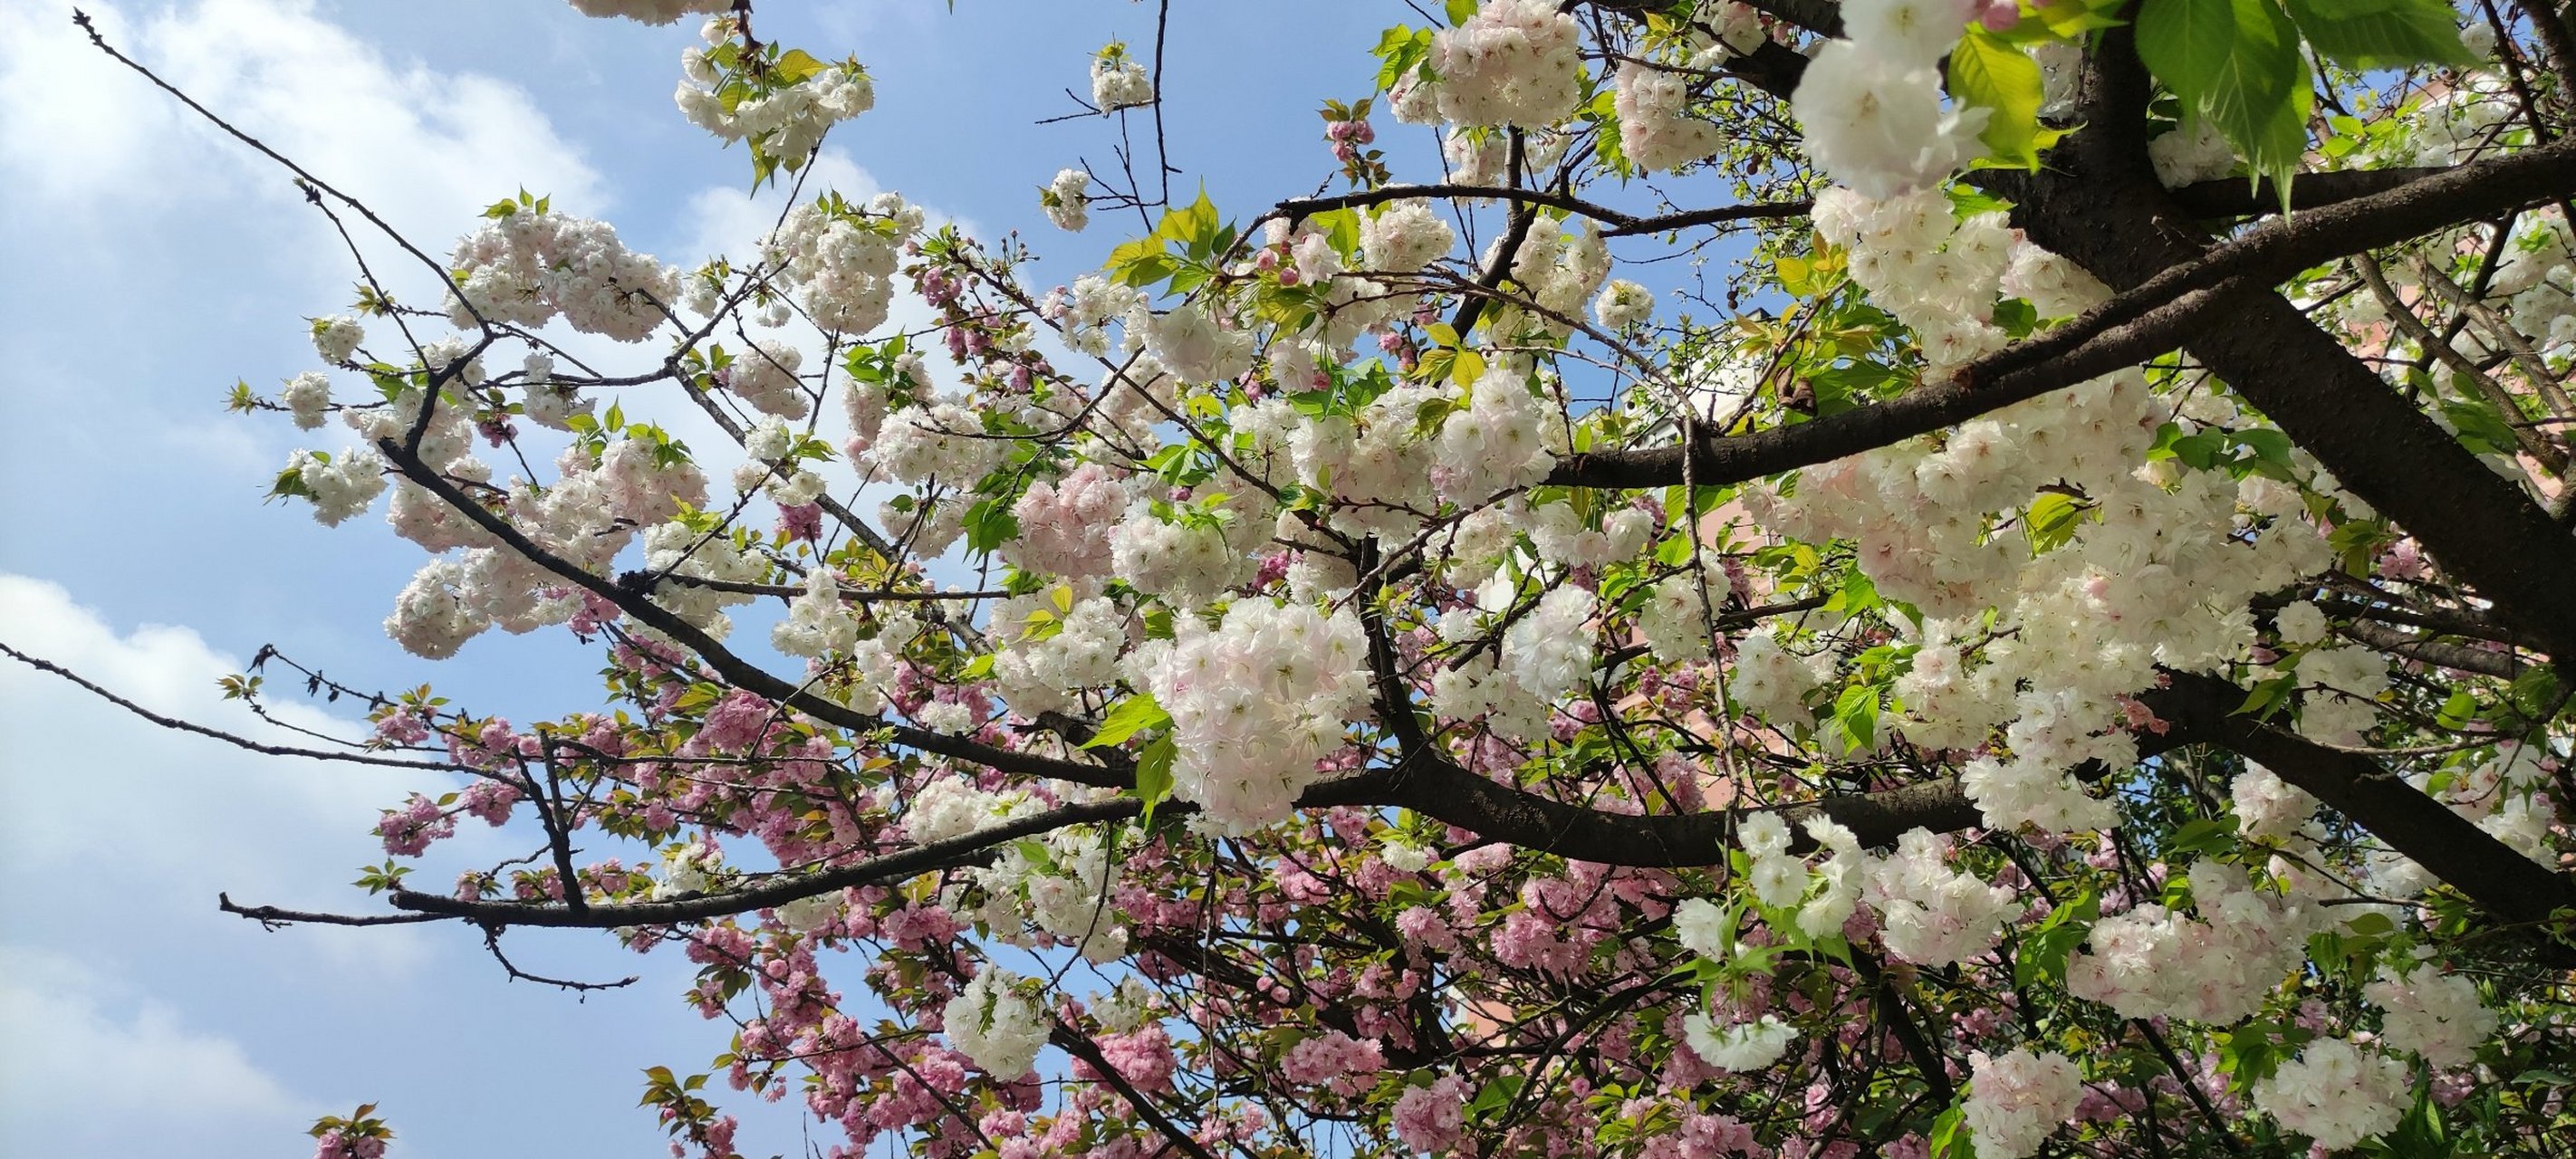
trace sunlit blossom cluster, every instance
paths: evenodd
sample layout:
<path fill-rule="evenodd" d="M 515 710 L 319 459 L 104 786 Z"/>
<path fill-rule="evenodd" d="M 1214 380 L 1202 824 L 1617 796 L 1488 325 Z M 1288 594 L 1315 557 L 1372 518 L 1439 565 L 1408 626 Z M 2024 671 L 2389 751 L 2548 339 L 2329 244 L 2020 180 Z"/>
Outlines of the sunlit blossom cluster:
<path fill-rule="evenodd" d="M 1465 22 L 1435 34 L 1428 66 L 1437 79 L 1430 87 L 1441 120 L 1463 126 L 1509 126 L 1534 129 L 1551 126 L 1570 112 L 1580 96 L 1584 70 L 1580 54 L 1580 30 L 1575 20 L 1548 0 L 1484 0 Z"/>
<path fill-rule="evenodd" d="M 538 328 L 560 316 L 573 329 L 625 341 L 639 341 L 667 319 L 680 289 L 677 271 L 625 247 L 609 224 L 521 205 L 488 221 L 457 244 L 450 261 L 458 282 L 448 314 L 460 328 L 474 325 L 477 318 Z"/>
<path fill-rule="evenodd" d="M 1808 156 L 1837 183 L 1875 201 L 1934 186 L 1955 169 L 1984 152 L 1978 141 L 1989 111 L 1974 107 L 1944 109 L 1938 62 L 1963 31 L 1970 9 L 1966 0 L 1867 0 L 1849 5 L 1844 15 L 1847 38 L 1828 41 L 1812 55 L 1792 100 L 1792 110 L 1805 134 L 1802 144 Z"/>
<path fill-rule="evenodd" d="M 1177 756 L 1173 769 L 1175 796 L 1199 804 L 1216 824 L 1237 830 L 1258 827 L 1284 818 L 1297 792 L 1320 777 L 1317 764 L 1344 744 L 1344 728 L 1364 713 L 1370 694 L 1361 625 L 1347 612 L 1326 613 L 1312 607 L 1253 598 L 1232 604 L 1214 626 L 1204 626 L 1194 617 L 1180 619 L 1175 640 L 1150 642 L 1132 653 L 1128 669 L 1170 714 Z"/>

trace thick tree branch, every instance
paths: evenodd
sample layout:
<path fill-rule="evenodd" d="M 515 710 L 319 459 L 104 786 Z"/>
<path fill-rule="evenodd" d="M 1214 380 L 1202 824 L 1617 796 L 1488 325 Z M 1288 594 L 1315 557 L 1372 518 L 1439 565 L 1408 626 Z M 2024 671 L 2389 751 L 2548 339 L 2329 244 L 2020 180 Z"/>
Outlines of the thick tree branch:
<path fill-rule="evenodd" d="M 2291 187 L 2290 207 L 2295 212 L 2305 212 L 2396 188 L 2446 172 L 2450 167 L 2436 166 L 2334 171 L 2298 175 Z M 2276 183 L 2267 178 L 2251 189 L 2243 178 L 2225 177 L 2172 189 L 2171 196 L 2190 215 L 2203 219 L 2268 215 L 2279 212 L 2281 200 Z"/>
<path fill-rule="evenodd" d="M 1835 0 L 1747 0 L 1748 7 L 1826 37 L 1843 37 L 1844 29 L 1840 6 Z"/>
<path fill-rule="evenodd" d="M 2493 603 L 2500 618 L 2539 636 L 2554 657 L 2576 655 L 2576 602 L 2566 599 L 2568 576 L 2576 576 L 2576 540 L 2515 485 L 2496 475 L 2332 336 L 2276 293 L 2245 294 L 2224 325 L 2204 327 L 2187 348 L 2329 469 L 2340 484 L 2412 533 L 2450 574 Z M 2076 262 L 2146 310 L 2148 297 L 2182 292 L 2230 276 L 2271 282 L 2323 261 L 2576 193 L 2576 140 L 2453 168 L 2401 187 L 2264 225 L 2235 241 L 2214 247 L 2154 179 L 2143 152 L 2088 128 L 2066 152 L 2065 165 L 2018 181 L 2014 219 L 2038 243 Z M 2096 68 L 2106 91 L 2118 89 L 2123 69 Z M 2103 52 L 2125 51 L 2126 40 L 2114 29 Z M 2137 70 L 2132 53 L 2118 61 Z"/>
<path fill-rule="evenodd" d="M 1743 482 L 1863 452 L 1960 423 L 1997 409 L 2143 362 L 2172 348 L 2215 307 L 2225 304 L 2220 291 L 2196 292 L 2124 324 L 2112 326 L 2080 342 L 2050 344 L 2059 353 L 2044 359 L 2014 359 L 2032 365 L 1990 373 L 1986 369 L 2015 347 L 1971 365 L 1946 383 L 1928 384 L 1895 399 L 1805 423 L 1730 436 L 1703 434 L 1693 445 L 1687 472 L 1697 486 L 1720 486 Z M 1576 453 L 1560 459 L 1546 481 L 1554 485 L 1611 488 L 1678 487 L 1685 478 L 1684 449 L 1676 445 L 1649 449 Z"/>
<path fill-rule="evenodd" d="M 2512 679 L 2528 667 L 2509 652 L 2488 650 L 2424 639 L 2403 631 L 2366 620 L 2355 620 L 2336 629 L 2350 638 L 2392 655 L 2447 668 L 2505 679 Z"/>
<path fill-rule="evenodd" d="M 657 574 L 638 570 L 621 573 L 617 581 L 620 587 L 641 590 L 667 584 L 757 596 L 795 599 L 808 593 L 803 586 L 752 583 L 676 574 Z M 838 598 L 847 603 L 967 601 L 1004 598 L 1010 593 L 999 590 L 918 591 L 840 588 L 837 592 Z"/>
<path fill-rule="evenodd" d="M 2390 322 L 2431 356 L 2452 370 L 2457 379 L 2467 382 L 2480 397 L 2499 412 L 2521 449 L 2553 474 L 2564 475 L 2567 465 L 2566 453 L 2550 443 L 2540 430 L 2523 418 L 2521 411 L 2503 386 L 2418 317 L 2387 280 L 2378 262 L 2366 254 L 2355 254 L 2351 262 L 2374 297 L 2379 301 Z"/>
<path fill-rule="evenodd" d="M 453 915 L 425 913 L 355 915 L 291 910 L 269 905 L 244 906 L 234 902 L 226 893 L 218 893 L 219 911 L 258 922 L 270 931 L 289 925 L 310 924 L 348 926 L 376 926 L 459 920 Z"/>
<path fill-rule="evenodd" d="M 1049 1042 L 1086 1064 L 1174 1148 L 1196 1159 L 1214 1159 L 1213 1155 L 1188 1131 L 1169 1117 L 1155 1101 L 1138 1090 L 1111 1062 L 1091 1038 L 1052 1018 Z"/>
<path fill-rule="evenodd" d="M 1273 219 L 1295 222 L 1318 213 L 1406 200 L 1451 199 L 1490 199 L 1562 209 L 1611 225 L 1622 225 L 1636 220 L 1634 215 L 1566 194 L 1543 189 L 1451 183 L 1433 183 L 1412 185 L 1395 185 L 1326 196 L 1283 200 L 1252 223 L 1256 226 Z"/>
<path fill-rule="evenodd" d="M 1967 366 L 1947 385 L 1926 387 L 1896 400 L 1811 423 L 1731 437 L 1707 435 L 1692 466 L 1701 485 L 1723 485 L 1818 463 L 1920 435 L 2153 356 L 2181 342 L 2225 292 L 2251 291 L 2326 260 L 2543 200 L 2576 187 L 2576 142 L 2445 169 L 2403 184 L 2263 226 L 2235 241 L 2163 265 L 2084 315 Z M 1682 481 L 1680 448 L 1569 455 L 1548 481 L 1560 485 L 1623 487 L 1671 486 Z M 2042 196 L 2082 196 L 2083 191 L 2052 182 L 2031 182 Z M 2168 228 L 2149 221 L 2138 228 L 2151 231 Z M 2051 245 L 2074 256 L 2067 241 Z M 2112 234 L 2090 221 L 2082 228 Z"/>
<path fill-rule="evenodd" d="M 1440 757 L 1424 754 L 1411 760 L 1395 803 L 1489 839 L 1576 860 L 1635 867 L 1676 868 L 1722 864 L 1743 819 L 1755 812 L 1776 812 L 1792 825 L 1795 849 L 1803 852 L 1815 846 L 1797 824 L 1813 815 L 1827 818 L 1851 828 L 1865 847 L 1890 846 L 1905 831 L 1918 827 L 1946 833 L 1978 824 L 1981 815 L 1952 777 L 1877 793 L 1840 796 L 1777 808 L 1638 815 L 1606 812 L 1558 801 L 1482 778 Z"/>
<path fill-rule="evenodd" d="M 2292 217 L 2272 219 L 2234 240 L 2201 251 L 2191 244 L 2192 231 L 2175 221 L 2160 186 L 2149 190 L 2101 188 L 2098 174 L 2089 179 L 2050 174 L 2030 183 L 2031 198 L 2014 216 L 2040 223 L 2049 238 L 2041 243 L 2070 257 L 2121 291 L 2113 299 L 2041 337 L 2002 351 L 1977 365 L 1984 373 L 2013 369 L 2054 355 L 2059 345 L 2134 319 L 2188 292 L 2239 279 L 2268 286 L 2321 263 L 2576 192 L 2576 142 L 2565 143 L 2459 166 L 2385 190 Z M 2078 251 L 2123 257 L 2097 270 Z M 2122 209 L 2118 224 L 2090 216 L 2089 209 Z M 2076 237 L 2078 218 L 2091 238 Z"/>
<path fill-rule="evenodd" d="M 2138 698 L 2179 733 L 2239 753 L 2314 796 L 2460 892 L 2487 912 L 2512 923 L 2548 924 L 2554 911 L 2576 906 L 2576 883 L 2521 854 L 2365 756 L 2326 747 L 2235 712 L 2246 691 L 2225 680 L 2210 675 L 2168 672 L 2169 685 Z"/>
<path fill-rule="evenodd" d="M 1721 67 L 1723 71 L 1783 100 L 1789 99 L 1796 90 L 1809 58 L 1796 50 L 1765 38 L 1751 53 L 1728 60 Z"/>
<path fill-rule="evenodd" d="M 706 920 L 772 907 L 840 889 L 897 882 L 922 873 L 987 863 L 998 845 L 1077 825 L 1121 821 L 1141 815 L 1145 806 L 1140 798 L 1125 796 L 1058 807 L 934 843 L 923 844 L 812 873 L 778 877 L 750 888 L 664 901 L 575 908 L 568 905 L 458 899 L 450 896 L 397 889 L 391 900 L 395 906 L 423 914 L 464 918 L 483 925 L 609 928 Z M 1311 786 L 1296 802 L 1299 808 L 1325 808 L 1344 805 L 1372 806 L 1387 803 L 1389 780 L 1382 770 L 1353 774 Z M 1156 808 L 1162 816 L 1183 816 L 1199 810 L 1194 803 L 1167 799 Z"/>
<path fill-rule="evenodd" d="M 1891 977 L 1874 956 L 1856 948 L 1851 957 L 1854 967 L 1873 987 L 1880 1019 L 1912 1061 L 1931 1094 L 1934 1105 L 1946 1105 L 1953 1101 L 1955 1093 L 1946 1069 L 1945 1060 L 1926 1038 L 1910 1012 L 1895 978 Z"/>
<path fill-rule="evenodd" d="M 2559 418 L 2576 418 L 2576 403 L 2566 392 L 2558 377 L 2518 328 L 2419 254 L 2412 263 L 2423 285 L 2473 319 L 2491 341 L 2503 347 L 2513 364 L 2539 393 L 2544 404 Z"/>
<path fill-rule="evenodd" d="M 1658 233 L 1701 225 L 1741 220 L 1801 217 L 1812 210 L 1812 202 L 1803 200 L 1732 205 L 1643 217 L 1559 192 L 1543 189 L 1447 183 L 1396 185 L 1333 195 L 1282 201 L 1253 224 L 1275 219 L 1295 222 L 1314 214 L 1397 201 L 1424 199 L 1497 199 L 1520 205 L 1534 205 L 1567 210 L 1609 226 L 1602 236 L 1613 237 Z"/>
<path fill-rule="evenodd" d="M 2544 647 L 2537 639 L 2477 615 L 2453 609 L 2400 606 L 2377 602 L 2394 598 L 2359 581 L 2347 580 L 2340 594 L 2318 601 L 2330 614 L 2367 619 L 2427 629 L 2435 633 L 2503 643 L 2535 651 Z"/>

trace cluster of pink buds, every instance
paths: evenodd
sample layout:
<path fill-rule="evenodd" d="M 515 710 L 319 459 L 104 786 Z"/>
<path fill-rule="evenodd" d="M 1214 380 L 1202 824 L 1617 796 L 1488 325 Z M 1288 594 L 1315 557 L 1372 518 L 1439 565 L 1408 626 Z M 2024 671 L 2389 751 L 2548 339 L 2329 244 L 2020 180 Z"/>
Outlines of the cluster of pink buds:
<path fill-rule="evenodd" d="M 1346 165 L 1358 161 L 1360 147 L 1373 143 L 1374 131 L 1370 122 L 1362 117 L 1328 122 L 1325 134 L 1326 141 L 1331 141 L 1335 158 Z"/>
<path fill-rule="evenodd" d="M 1375 132 L 1370 120 L 1371 100 L 1363 99 L 1349 104 L 1329 99 L 1320 111 L 1326 124 L 1325 137 L 1346 176 L 1359 186 L 1372 187 L 1383 183 L 1391 177 L 1380 152 L 1364 148 L 1375 141 Z"/>

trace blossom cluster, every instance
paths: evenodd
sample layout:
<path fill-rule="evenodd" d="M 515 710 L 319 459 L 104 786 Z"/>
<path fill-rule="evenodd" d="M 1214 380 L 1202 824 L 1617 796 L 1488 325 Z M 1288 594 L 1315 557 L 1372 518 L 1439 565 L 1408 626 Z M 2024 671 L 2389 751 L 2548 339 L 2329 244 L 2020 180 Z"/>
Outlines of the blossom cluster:
<path fill-rule="evenodd" d="M 1178 756 L 1173 767 L 1175 797 L 1199 804 L 1216 825 L 1241 831 L 1284 819 L 1298 792 L 1321 776 L 1317 764 L 1344 744 L 1344 727 L 1364 712 L 1371 693 L 1362 628 L 1354 615 L 1254 598 L 1232 604 L 1214 626 L 1202 626 L 1194 617 L 1178 619 L 1174 640 L 1150 642 L 1130 655 L 1129 672 L 1169 713 Z"/>
<path fill-rule="evenodd" d="M 1875 201 L 1935 186 L 1961 165 L 1983 153 L 1977 139 L 1991 111 L 1973 106 L 1943 110 L 1939 62 L 1966 26 L 1970 0 L 1853 0 L 1843 11 L 1846 38 L 1829 41 L 1815 51 L 1792 98 L 1792 111 L 1804 132 L 1802 147 L 1815 164 L 1839 184 Z"/>
<path fill-rule="evenodd" d="M 2021 1049 L 1995 1056 L 1973 1051 L 1969 1056 L 1973 1073 L 1962 1108 L 1962 1120 L 1979 1155 L 2005 1159 L 2020 1159 L 2036 1153 L 2047 1137 L 2074 1112 L 2083 1092 L 2080 1072 L 2073 1062 L 2062 1054 Z"/>
<path fill-rule="evenodd" d="M 1463 126 L 1508 126 L 1533 129 L 1548 128 L 1571 112 L 1579 97 L 1584 76 L 1579 28 L 1573 17 L 1548 0 L 1483 0 L 1467 20 L 1434 36 L 1428 67 L 1436 77 L 1429 91 L 1440 120 Z"/>
<path fill-rule="evenodd" d="M 1640 171 L 1675 170 L 1714 155 L 1723 144 L 1716 124 L 1689 115 L 1689 89 L 1683 74 L 1645 62 L 1633 61 L 1623 64 L 1615 77 L 1614 102 L 1623 153 Z"/>
<path fill-rule="evenodd" d="M 2306 935 L 2325 928 L 2334 918 L 2322 908 L 2247 884 L 2242 869 L 2205 859 L 2188 870 L 2196 918 L 2150 902 L 2102 920 L 2092 930 L 2089 949 L 2077 953 L 2067 964 L 2067 990 L 2132 1018 L 2181 1018 L 2224 1025 L 2255 1014 L 2283 976 L 2302 960 Z"/>
<path fill-rule="evenodd" d="M 537 328 L 559 317 L 576 330 L 630 342 L 641 340 L 666 320 L 679 297 L 679 273 L 648 256 L 628 250 L 608 224 L 529 205 L 510 205 L 458 242 L 449 261 L 457 283 L 449 307 L 450 319 L 460 328 L 472 326 L 478 319 Z"/>
<path fill-rule="evenodd" d="M 1048 1025 L 1042 1010 L 1017 987 L 1019 979 L 998 968 L 988 968 L 980 973 L 946 1006 L 942 1023 L 952 1044 L 986 1072 L 1000 1078 L 1014 1079 L 1028 1073 L 1047 1037 Z"/>
<path fill-rule="evenodd" d="M 895 292 L 896 269 L 902 248 L 922 231 L 926 215 L 894 192 L 877 194 L 865 206 L 854 206 L 835 195 L 796 206 L 761 246 L 778 283 L 794 289 L 807 317 L 822 330 L 860 336 L 884 324 Z"/>
<path fill-rule="evenodd" d="M 2304 1134 L 2328 1151 L 2339 1150 L 2395 1128 L 2409 1104 L 2409 1069 L 2400 1061 L 2343 1038 L 2328 1038 L 2311 1041 L 2296 1058 L 2281 1064 L 2275 1073 L 2252 1084 L 2254 1104 L 2289 1130 Z"/>
<path fill-rule="evenodd" d="M 751 76 L 728 77 L 706 51 L 692 46 L 682 57 L 683 77 L 673 97 L 679 110 L 691 123 L 726 141 L 747 141 L 758 156 L 772 158 L 791 169 L 801 167 L 833 125 L 870 111 L 876 102 L 872 78 L 855 61 L 817 67 L 804 75 L 783 77 L 775 64 L 755 70 Z M 706 22 L 703 35 L 709 46 L 722 46 L 735 33 L 732 20 L 721 17 Z"/>

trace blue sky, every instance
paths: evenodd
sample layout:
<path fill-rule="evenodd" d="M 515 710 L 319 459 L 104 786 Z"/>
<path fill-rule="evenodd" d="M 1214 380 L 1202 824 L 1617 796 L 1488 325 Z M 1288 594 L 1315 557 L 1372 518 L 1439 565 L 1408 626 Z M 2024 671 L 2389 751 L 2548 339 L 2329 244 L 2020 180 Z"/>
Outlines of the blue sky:
<path fill-rule="evenodd" d="M 642 984 L 585 1001 L 506 979 L 468 932 L 450 929 L 264 931 L 214 910 L 215 895 L 310 908 L 365 908 L 353 869 L 380 856 L 365 829 L 412 785 L 362 770 L 266 758 L 159 731 L 16 664 L 0 669 L 0 863 L 15 884 L 0 899 L 0 1154 L 298 1154 L 311 1118 L 377 1100 L 397 1124 L 405 1157 L 657 1154 L 663 1137 L 636 1103 L 639 1067 L 701 1065 L 726 1037 L 676 1001 L 689 970 L 677 955 L 634 957 L 590 935 L 513 934 L 508 945 L 526 967 L 593 979 L 642 972 Z M 593 705 L 592 663 L 565 640 L 487 636 L 446 665 L 403 656 L 377 625 L 421 556 L 370 518 L 332 530 L 258 496 L 301 434 L 279 419 L 226 416 L 220 403 L 237 377 L 264 389 L 312 365 L 300 318 L 345 310 L 354 271 L 285 177 L 79 42 L 66 3 L 14 0 L 0 9 L 0 290 L 0 475 L 20 502 L 0 551 L 0 640 L 75 667 L 157 709 L 258 731 L 215 699 L 214 680 L 268 642 L 355 683 L 395 688 L 433 681 L 464 704 L 524 720 Z M 556 2 L 404 4 L 207 0 L 85 5 L 115 41 L 251 132 L 367 201 L 435 254 L 471 225 L 475 209 L 522 186 L 616 225 L 632 246 L 692 265 L 775 211 L 746 201 L 747 164 L 671 111 L 677 53 L 694 31 L 584 19 Z M 1105 124 L 1033 125 L 1087 89 L 1087 56 L 1108 39 L 1150 40 L 1153 5 L 932 2 L 777 6 L 760 31 L 828 58 L 855 52 L 877 77 L 879 109 L 836 133 L 824 172 L 849 192 L 889 187 L 985 233 L 1027 229 L 1063 281 L 1096 262 L 1127 221 L 1068 239 L 1038 215 L 1034 188 L 1079 157 L 1110 165 Z M 1366 92 L 1382 7 L 1183 5 L 1167 77 L 1174 155 L 1236 217 L 1331 175 L 1315 105 Z M 743 1142 L 756 1153 L 804 1150 L 794 1110 L 751 1108 Z M 472 833 L 424 875 L 516 852 Z M 323 706 L 290 719 L 349 733 Z"/>
<path fill-rule="evenodd" d="M 265 932 L 214 910 L 215 896 L 309 908 L 365 908 L 353 870 L 381 856 L 365 829 L 415 783 L 354 769 L 254 756 L 153 728 L 14 663 L 0 673 L 0 1004 L 0 1154 L 295 1154 L 311 1118 L 376 1100 L 396 1122 L 403 1156 L 630 1156 L 658 1152 L 662 1136 L 635 1104 L 641 1066 L 701 1066 L 726 1038 L 676 1001 L 689 972 L 677 955 L 636 958 L 591 935 L 512 934 L 513 956 L 531 970 L 598 979 L 641 971 L 642 984 L 585 1001 L 506 979 L 470 934 L 450 928 Z M 422 557 L 371 517 L 334 530 L 259 497 L 291 449 L 349 438 L 221 410 L 236 378 L 264 390 L 313 365 L 301 318 L 346 310 L 355 271 L 285 176 L 85 46 L 58 0 L 8 0 L 0 20 L 0 368 L 0 480 L 19 501 L 0 549 L 0 640 L 69 665 L 162 711 L 257 732 L 213 687 L 264 643 L 365 687 L 438 686 L 465 706 L 523 721 L 594 706 L 593 662 L 566 638 L 486 635 L 445 665 L 403 656 L 377 626 Z M 115 0 L 85 5 L 120 46 L 442 254 L 485 204 L 521 188 L 552 195 L 556 209 L 611 220 L 631 245 L 686 267 L 755 234 L 777 203 L 746 199 L 747 160 L 679 120 L 669 99 L 692 29 L 584 19 L 559 2 L 492 0 L 430 4 Z M 821 173 L 852 195 L 892 188 L 987 237 L 1020 228 L 1046 257 L 1041 287 L 1089 269 L 1133 224 L 1107 216 L 1078 238 L 1045 225 L 1034 189 L 1077 158 L 1108 170 L 1114 133 L 1104 121 L 1038 126 L 1086 88 L 1089 54 L 1111 38 L 1150 43 L 1153 4 L 912 1 L 771 6 L 758 30 L 829 59 L 855 52 L 876 76 L 879 108 L 834 134 Z M 1165 84 L 1173 159 L 1237 221 L 1333 176 L 1316 106 L 1368 93 L 1378 29 L 1403 11 L 1385 3 L 1243 4 L 1178 4 Z M 794 1111 L 746 1114 L 746 1150 L 803 1152 Z M 479 832 L 432 860 L 424 881 L 518 852 Z M 1381 143 L 1420 174 L 1430 131 L 1380 120 Z M 350 715 L 319 706 L 289 719 L 346 734 Z M 628 413 L 668 413 L 648 396 Z"/>

